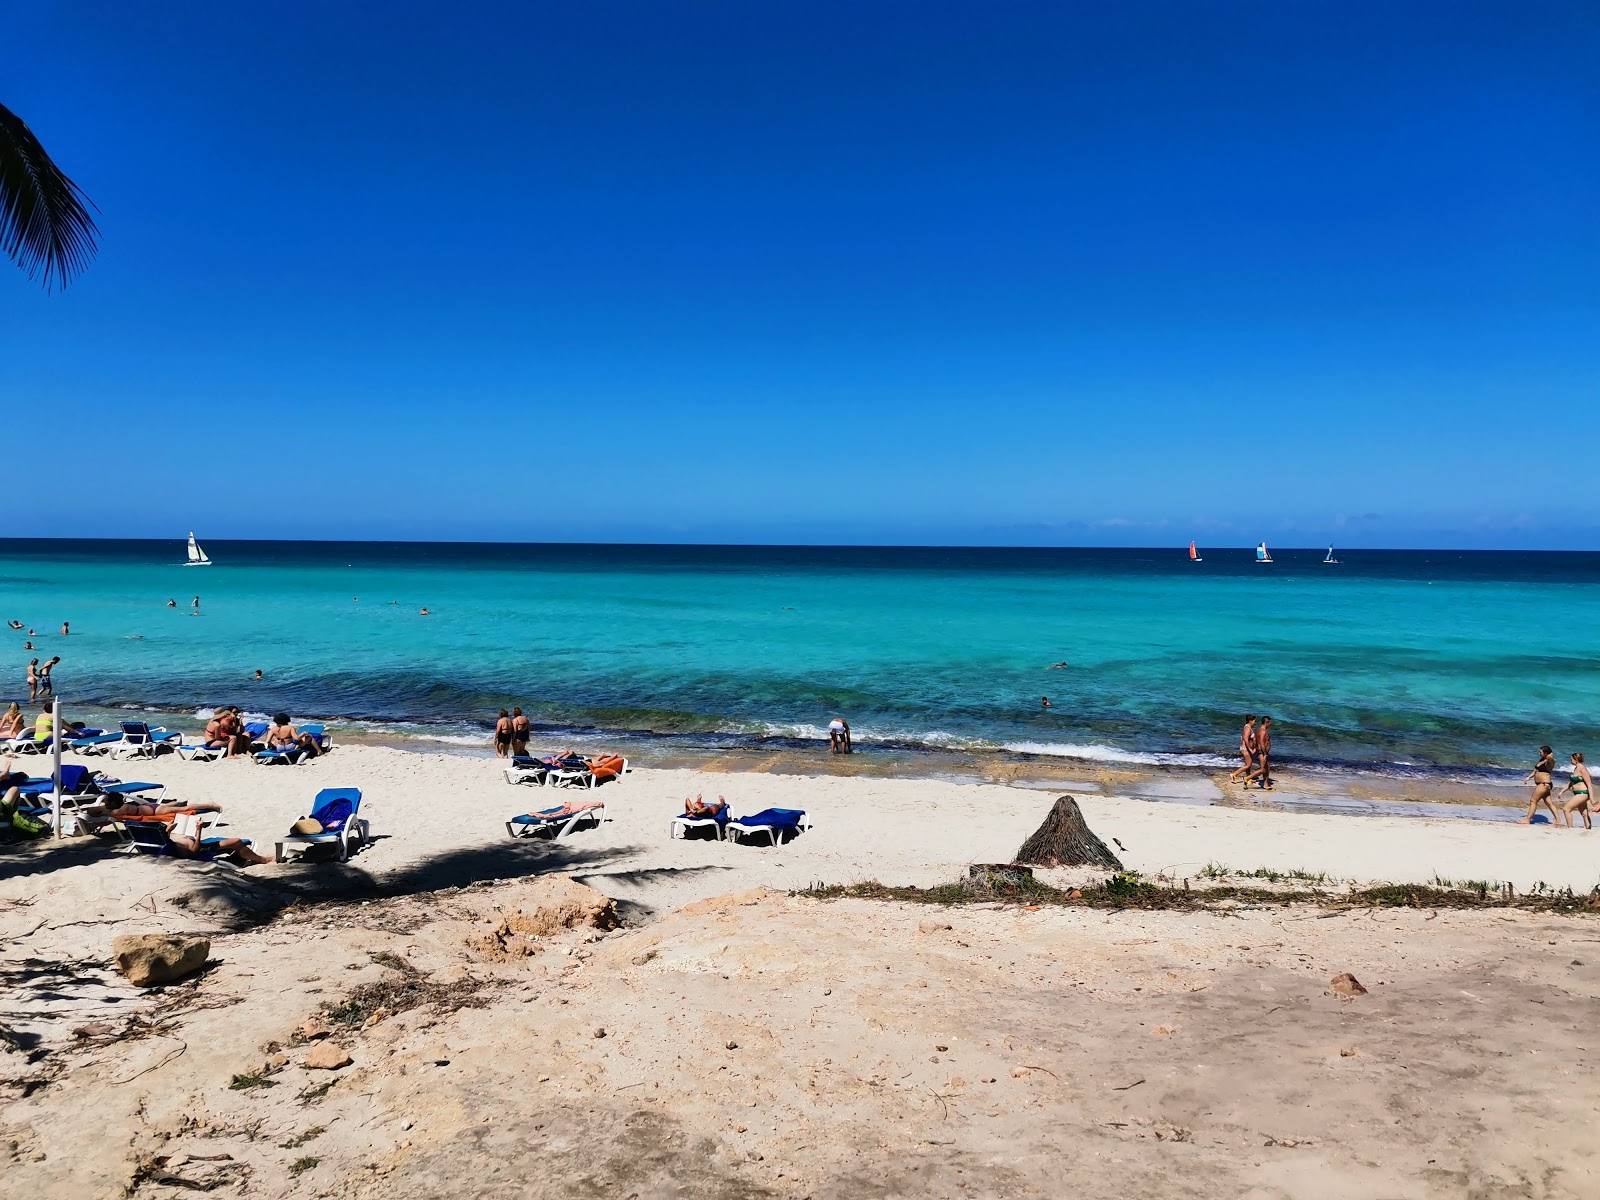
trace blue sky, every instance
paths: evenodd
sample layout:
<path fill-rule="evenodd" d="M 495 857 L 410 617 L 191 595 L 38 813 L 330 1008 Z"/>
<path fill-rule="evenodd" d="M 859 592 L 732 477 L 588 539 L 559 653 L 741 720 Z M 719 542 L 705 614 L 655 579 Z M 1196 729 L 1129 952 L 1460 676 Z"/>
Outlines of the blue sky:
<path fill-rule="evenodd" d="M 1596 406 L 1600 378 L 1600 9 L 1583 0 L 1500 3 L 903 3 L 196 3 L 48 3 L 0 8 L 0 37 L 30 49 L 11 58 L 1 94 L 100 206 L 101 256 L 66 292 L 48 296 L 14 269 L 0 270 L 1 398 L 11 413 L 12 518 L 46 523 L 45 501 L 85 534 L 507 539 L 1085 544 L 1252 543 L 1600 548 Z"/>

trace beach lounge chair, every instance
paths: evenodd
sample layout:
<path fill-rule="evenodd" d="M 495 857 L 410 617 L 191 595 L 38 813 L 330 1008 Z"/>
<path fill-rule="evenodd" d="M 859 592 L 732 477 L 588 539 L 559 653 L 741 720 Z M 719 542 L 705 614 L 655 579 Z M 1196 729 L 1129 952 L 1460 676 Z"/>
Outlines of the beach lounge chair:
<path fill-rule="evenodd" d="M 66 749 L 85 755 L 107 754 L 111 748 L 122 741 L 122 733 L 107 733 L 97 730 L 82 730 L 65 742 Z"/>
<path fill-rule="evenodd" d="M 369 822 L 358 816 L 362 798 L 361 790 L 354 788 L 327 788 L 317 792 L 311 812 L 303 820 L 317 821 L 322 827 L 321 832 L 301 834 L 291 833 L 277 840 L 275 857 L 281 862 L 286 860 L 286 850 L 295 849 L 302 854 L 311 847 L 336 844 L 339 848 L 339 862 L 347 861 L 352 850 L 370 842 Z"/>
<path fill-rule="evenodd" d="M 527 756 L 515 756 L 508 767 L 504 768 L 504 774 L 508 784 L 522 784 L 529 783 L 542 787 L 550 767 L 545 761 Z"/>
<path fill-rule="evenodd" d="M 692 816 L 686 812 L 673 819 L 669 835 L 674 839 L 688 838 L 691 830 L 710 830 L 716 839 L 720 840 L 726 838 L 726 828 L 730 820 L 730 809 L 725 804 L 720 811 L 712 815 Z"/>
<path fill-rule="evenodd" d="M 162 749 L 174 749 L 182 743 L 182 734 L 159 726 L 153 727 L 146 722 L 121 722 L 122 736 L 120 742 L 108 748 L 112 756 L 120 758 L 145 757 L 155 758 Z"/>
<path fill-rule="evenodd" d="M 122 823 L 137 853 L 193 859 L 200 861 L 211 861 L 221 854 L 219 844 L 230 839 L 200 837 L 198 852 L 192 853 L 172 842 L 174 820 L 143 818 L 126 820 Z M 252 845 L 251 839 L 240 839 L 245 845 Z"/>
<path fill-rule="evenodd" d="M 186 761 L 205 762 L 217 761 L 226 756 L 227 750 L 226 746 L 208 746 L 200 743 L 176 745 L 176 750 L 180 757 Z"/>
<path fill-rule="evenodd" d="M 514 838 L 547 837 L 554 839 L 567 835 L 581 825 L 591 822 L 597 828 L 605 819 L 605 804 L 597 800 L 580 800 L 538 812 L 520 815 L 506 822 L 507 833 Z"/>
<path fill-rule="evenodd" d="M 747 817 L 729 821 L 726 826 L 724 836 L 737 842 L 746 839 L 765 835 L 773 847 L 779 845 L 811 827 L 804 810 L 767 809 Z"/>

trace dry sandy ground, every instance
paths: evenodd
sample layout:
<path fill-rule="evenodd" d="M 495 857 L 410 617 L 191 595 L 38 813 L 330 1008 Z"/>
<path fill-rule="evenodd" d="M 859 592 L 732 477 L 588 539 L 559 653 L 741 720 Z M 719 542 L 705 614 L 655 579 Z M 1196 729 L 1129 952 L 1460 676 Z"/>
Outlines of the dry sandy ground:
<path fill-rule="evenodd" d="M 246 1196 L 697 1196 L 1596 1196 L 1600 1191 L 1593 1122 L 1600 1100 L 1587 1044 L 1600 1011 L 1600 921 L 1512 912 L 1260 910 L 1191 914 L 821 902 L 749 890 L 876 878 L 892 883 L 942 883 L 970 862 L 1008 859 L 1053 798 L 1022 789 L 905 781 L 640 771 L 603 791 L 612 821 L 554 846 L 509 842 L 503 819 L 563 794 L 505 785 L 488 761 L 349 747 L 306 769 L 162 762 L 117 772 L 165 780 L 184 798 L 223 800 L 232 831 L 267 839 L 305 811 L 316 787 L 360 785 L 379 840 L 353 863 L 234 869 L 109 855 L 73 842 L 0 856 L 0 971 L 20 1052 L 0 1054 L 0 1150 L 10 1193 L 46 1197 L 181 1195 L 184 1181 Z M 1082 800 L 1089 823 L 1138 869 L 1191 875 L 1208 861 L 1327 871 L 1338 877 L 1426 881 L 1433 875 L 1592 887 L 1599 843 L 1581 833 L 1453 821 L 1335 817 L 1202 808 L 1095 797 Z M 400 977 L 373 953 L 397 954 L 432 982 L 479 980 L 485 1008 L 413 1008 L 344 1038 L 355 1064 L 337 1073 L 307 1071 L 293 1033 L 307 1016 L 363 983 Z M 480 943 L 498 918 L 545 884 L 510 881 L 561 872 L 622 901 L 624 931 L 574 930 L 532 943 L 531 956 L 487 954 Z M 728 790 L 737 812 L 775 805 L 807 807 L 818 828 L 781 850 L 668 840 L 666 824 L 686 790 Z M 165 928 L 211 931 L 214 965 L 194 983 L 138 994 L 104 969 L 113 934 Z M 276 1043 L 289 1059 L 266 1086 L 231 1091 L 233 1076 L 260 1072 Z M 1350 1001 L 1327 993 L 1336 973 L 1352 971 L 1371 991 Z"/>
<path fill-rule="evenodd" d="M 1512 913 L 1247 911 L 1233 915 L 957 908 L 809 900 L 762 892 L 697 903 L 643 927 L 603 936 L 583 928 L 536 941 L 533 955 L 504 959 L 481 949 L 494 921 L 538 887 L 528 883 L 469 889 L 448 896 L 294 908 L 272 924 L 216 939 L 213 966 L 198 982 L 131 999 L 85 971 L 51 986 L 80 994 L 98 1023 L 88 1043 L 56 1052 L 51 1081 L 7 1105 L 0 1130 L 11 1194 L 46 1197 L 175 1196 L 182 1185 L 264 1197 L 766 1197 L 1147 1195 L 1169 1197 L 1589 1197 L 1600 1193 L 1593 1122 L 1600 1100 L 1590 1049 L 1600 988 L 1600 922 Z M 369 957 L 387 950 L 435 981 L 478 979 L 489 1006 L 442 1012 L 417 1007 L 340 1039 L 355 1061 L 340 1073 L 306 1071 L 292 1035 L 303 1019 L 359 983 L 397 974 Z M 275 1042 L 288 1049 L 271 1087 L 229 1090 L 234 1075 L 260 1071 Z M 1329 978 L 1349 969 L 1371 990 L 1349 1001 L 1328 993 Z M 139 1016 L 149 1036 L 112 1035 Z"/>

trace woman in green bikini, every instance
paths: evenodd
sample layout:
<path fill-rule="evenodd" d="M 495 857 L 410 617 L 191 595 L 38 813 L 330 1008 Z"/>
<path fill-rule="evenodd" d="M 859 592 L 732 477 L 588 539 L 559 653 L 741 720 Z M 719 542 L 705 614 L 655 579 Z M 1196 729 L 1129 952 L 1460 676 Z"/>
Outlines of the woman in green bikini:
<path fill-rule="evenodd" d="M 1571 756 L 1571 775 L 1560 796 L 1565 797 L 1568 791 L 1572 792 L 1572 799 L 1564 804 L 1563 813 L 1568 827 L 1575 827 L 1572 814 L 1577 811 L 1582 813 L 1585 829 L 1592 828 L 1590 809 L 1592 780 L 1582 752 L 1573 752 Z"/>

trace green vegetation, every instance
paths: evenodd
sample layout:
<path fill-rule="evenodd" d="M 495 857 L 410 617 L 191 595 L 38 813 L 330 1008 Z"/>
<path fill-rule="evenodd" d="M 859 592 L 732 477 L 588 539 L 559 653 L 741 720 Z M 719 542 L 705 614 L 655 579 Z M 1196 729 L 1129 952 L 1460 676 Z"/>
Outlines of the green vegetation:
<path fill-rule="evenodd" d="M 280 1144 L 279 1149 L 295 1149 L 300 1148 L 326 1131 L 325 1127 L 318 1125 L 308 1129 L 285 1142 Z"/>
<path fill-rule="evenodd" d="M 288 1171 L 291 1176 L 297 1176 L 316 1167 L 320 1161 L 319 1158 L 307 1156 L 297 1160 L 289 1166 Z"/>
<path fill-rule="evenodd" d="M 336 1081 L 331 1079 L 327 1082 L 312 1088 L 308 1088 L 297 1096 L 298 1102 L 303 1106 L 313 1103 L 323 1098 L 333 1087 Z"/>
<path fill-rule="evenodd" d="M 230 1090 L 246 1090 L 254 1088 L 277 1086 L 274 1081 L 259 1073 L 250 1073 L 246 1074 L 234 1074 L 229 1085 Z"/>
<path fill-rule="evenodd" d="M 1001 903 L 1036 906 L 1048 905 L 1105 909 L 1197 910 L 1244 905 L 1281 906 L 1307 903 L 1333 907 L 1452 909 L 1507 908 L 1564 914 L 1600 914 L 1600 886 L 1586 894 L 1539 885 L 1530 893 L 1518 895 L 1513 888 L 1473 881 L 1461 888 L 1413 884 L 1389 884 L 1333 890 L 1320 888 L 1278 889 L 1231 885 L 1191 889 L 1187 880 L 1177 884 L 1151 882 L 1132 870 L 1110 874 L 1103 882 L 1062 890 L 1032 879 L 1013 885 L 992 882 L 959 881 L 927 888 L 893 887 L 874 882 L 845 885 L 816 884 L 793 894 L 821 900 L 852 898 L 938 905 Z"/>

